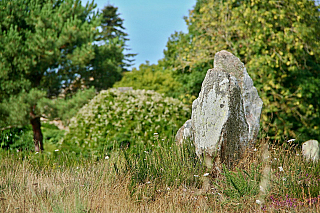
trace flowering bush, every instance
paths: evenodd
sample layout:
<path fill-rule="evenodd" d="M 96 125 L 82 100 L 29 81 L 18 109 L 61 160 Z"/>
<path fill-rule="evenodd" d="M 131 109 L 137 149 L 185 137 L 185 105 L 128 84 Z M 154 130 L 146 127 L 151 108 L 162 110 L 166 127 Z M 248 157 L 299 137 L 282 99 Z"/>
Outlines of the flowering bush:
<path fill-rule="evenodd" d="M 115 147 L 126 146 L 134 147 L 139 143 L 144 145 L 151 144 L 159 137 L 163 139 L 172 137 L 176 132 L 190 116 L 190 111 L 178 100 L 166 97 L 153 91 L 139 90 L 122 91 L 115 89 L 111 89 L 101 92 L 80 110 L 75 117 L 70 120 L 69 131 L 65 136 L 62 143 L 62 148 L 67 148 L 77 152 L 90 151 L 88 152 L 97 151 L 110 150 Z"/>

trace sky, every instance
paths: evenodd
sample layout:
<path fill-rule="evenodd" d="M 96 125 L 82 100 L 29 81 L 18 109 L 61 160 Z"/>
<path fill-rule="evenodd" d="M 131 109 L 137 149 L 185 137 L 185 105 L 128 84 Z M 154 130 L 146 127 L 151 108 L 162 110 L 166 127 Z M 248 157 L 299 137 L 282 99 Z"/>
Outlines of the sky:
<path fill-rule="evenodd" d="M 192 10 L 197 0 L 95 0 L 98 9 L 102 10 L 104 6 L 110 4 L 117 7 L 121 18 L 124 19 L 124 26 L 130 40 L 126 43 L 131 50 L 126 53 L 137 53 L 133 67 L 138 68 L 140 64 L 148 61 L 152 64 L 156 64 L 159 59 L 163 58 L 163 51 L 170 35 L 177 31 L 187 32 L 187 27 L 183 17 L 188 15 L 190 10 Z"/>

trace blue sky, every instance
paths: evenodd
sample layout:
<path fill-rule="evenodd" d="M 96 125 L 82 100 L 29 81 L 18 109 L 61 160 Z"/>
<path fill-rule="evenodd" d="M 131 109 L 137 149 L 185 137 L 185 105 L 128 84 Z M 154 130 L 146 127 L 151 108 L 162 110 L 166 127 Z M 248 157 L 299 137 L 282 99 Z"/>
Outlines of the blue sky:
<path fill-rule="evenodd" d="M 187 27 L 183 18 L 183 16 L 188 16 L 189 12 L 195 4 L 197 0 L 108 0 L 94 0 L 100 10 L 109 3 L 114 6 L 118 7 L 118 11 L 121 15 L 120 16 L 124 21 L 124 26 L 129 36 L 130 41 L 127 44 L 131 49 L 130 53 L 137 53 L 134 67 L 138 67 L 142 63 L 144 63 L 147 59 L 151 64 L 155 64 L 159 59 L 163 58 L 163 51 L 170 36 L 172 34 L 176 31 L 180 31 L 187 32 Z"/>

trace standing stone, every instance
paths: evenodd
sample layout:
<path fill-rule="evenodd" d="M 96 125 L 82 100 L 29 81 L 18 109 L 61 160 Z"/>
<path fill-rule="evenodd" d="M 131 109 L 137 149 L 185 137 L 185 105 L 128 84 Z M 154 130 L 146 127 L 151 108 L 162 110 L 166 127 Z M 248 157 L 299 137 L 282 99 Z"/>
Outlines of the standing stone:
<path fill-rule="evenodd" d="M 249 126 L 249 132 L 248 139 L 250 142 L 254 142 L 258 135 L 260 127 L 260 117 L 263 103 L 261 99 L 258 94 L 257 89 L 253 86 L 253 81 L 247 72 L 245 67 L 243 63 L 235 56 L 231 53 L 224 50 L 222 50 L 215 55 L 214 65 L 214 69 L 222 71 L 227 73 L 237 78 L 238 85 L 240 86 L 242 96 L 246 119 Z"/>
<path fill-rule="evenodd" d="M 312 160 L 313 162 L 317 162 L 319 160 L 320 156 L 320 145 L 318 141 L 316 140 L 308 140 L 302 144 L 302 153 L 306 160 L 308 161 Z"/>
<path fill-rule="evenodd" d="M 230 53 L 224 50 L 217 53 L 215 56 L 213 69 L 209 69 L 203 82 L 199 97 L 193 102 L 192 109 L 192 128 L 197 156 L 204 154 L 206 158 L 206 165 L 211 168 L 210 159 L 218 157 L 220 162 L 225 163 L 228 167 L 232 167 L 233 163 L 240 158 L 245 149 L 251 146 L 257 137 L 259 130 L 260 115 L 262 107 L 262 101 L 259 97 L 256 89 L 242 62 L 236 57 Z"/>
<path fill-rule="evenodd" d="M 193 137 L 192 122 L 190 118 L 189 120 L 187 120 L 184 124 L 178 131 L 176 135 L 175 140 L 178 143 L 176 144 L 181 144 L 184 142 L 182 141 L 188 140 L 193 141 Z"/>

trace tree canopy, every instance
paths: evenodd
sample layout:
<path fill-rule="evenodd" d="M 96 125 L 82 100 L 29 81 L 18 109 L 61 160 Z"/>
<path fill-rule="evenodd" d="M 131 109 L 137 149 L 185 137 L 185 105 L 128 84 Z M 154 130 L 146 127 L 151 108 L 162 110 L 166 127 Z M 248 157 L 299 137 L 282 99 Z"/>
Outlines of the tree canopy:
<path fill-rule="evenodd" d="M 0 128 L 3 129 L 14 126 L 32 124 L 36 151 L 43 149 L 40 118 L 48 108 L 47 98 L 57 97 L 61 89 L 65 90 L 79 81 L 88 86 L 97 86 L 98 90 L 103 83 L 96 80 L 105 80 L 104 88 L 111 87 L 116 80 L 120 80 L 125 57 L 123 53 L 125 43 L 122 37 L 103 38 L 104 44 L 93 43 L 102 39 L 98 28 L 103 21 L 101 13 L 93 11 L 96 7 L 93 1 L 83 6 L 79 0 L 19 0 L 15 1 L 5 0 L 0 2 L 0 75 Z"/>
<path fill-rule="evenodd" d="M 125 54 L 124 51 L 128 50 L 126 43 L 129 39 L 127 34 L 123 25 L 124 20 L 120 18 L 120 14 L 117 12 L 118 8 L 111 5 L 106 5 L 102 10 L 101 14 L 101 18 L 100 31 L 96 38 L 97 42 L 94 46 L 95 58 L 91 60 L 90 64 L 87 68 L 87 73 L 83 76 L 85 80 L 85 85 L 88 87 L 94 86 L 98 91 L 112 87 L 115 82 L 121 80 L 122 76 L 122 72 L 127 71 L 127 68 L 131 66 L 133 61 L 133 57 L 137 54 L 130 54 L 132 53 Z"/>
<path fill-rule="evenodd" d="M 163 69 L 163 65 L 159 64 L 155 65 L 155 64 L 150 65 L 147 60 L 146 64 L 140 64 L 139 69 L 133 68 L 131 72 L 125 72 L 123 77 L 120 81 L 115 83 L 114 86 L 115 88 L 122 87 L 131 87 L 134 89 L 140 89 L 153 90 L 159 93 L 165 94 L 166 96 L 177 97 L 177 95 L 181 86 L 173 77 L 171 71 Z"/>
<path fill-rule="evenodd" d="M 188 79 L 184 76 L 190 76 L 195 80 L 195 76 L 204 77 L 207 67 L 211 68 L 215 53 L 224 49 L 233 53 L 244 63 L 257 88 L 264 103 L 262 118 L 262 125 L 267 134 L 276 139 L 287 137 L 304 139 L 313 138 L 320 139 L 319 125 L 320 121 L 320 17 L 319 5 L 310 0 L 295 0 L 267 1 L 259 0 L 243 1 L 227 0 L 223 1 L 207 0 L 198 0 L 194 8 L 185 19 L 189 29 L 189 33 L 176 33 L 169 39 L 165 53 L 165 58 L 167 62 L 175 71 L 179 79 Z M 199 81 L 194 81 L 193 89 L 200 90 Z"/>

